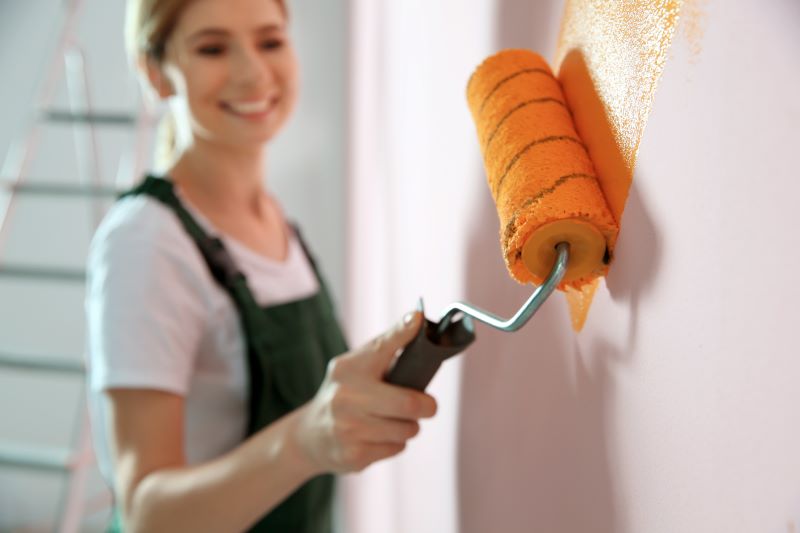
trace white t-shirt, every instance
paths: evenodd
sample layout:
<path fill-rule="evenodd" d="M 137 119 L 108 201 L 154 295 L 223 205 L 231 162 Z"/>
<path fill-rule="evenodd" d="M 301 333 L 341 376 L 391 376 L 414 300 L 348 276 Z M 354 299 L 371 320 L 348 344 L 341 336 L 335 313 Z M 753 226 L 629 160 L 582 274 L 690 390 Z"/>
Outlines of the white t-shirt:
<path fill-rule="evenodd" d="M 100 469 L 109 482 L 113 482 L 106 424 L 108 400 L 103 391 L 113 388 L 145 388 L 172 392 L 185 397 L 185 441 L 187 461 L 191 464 L 211 459 L 233 448 L 243 440 L 246 428 L 248 379 L 244 338 L 237 311 L 229 295 L 214 280 L 197 247 L 172 211 L 156 199 L 140 195 L 122 199 L 112 206 L 93 238 L 89 253 L 86 304 L 88 336 L 88 393 L 95 448 Z M 183 198 L 183 204 L 206 231 L 221 238 L 241 271 L 245 274 L 256 301 L 263 307 L 309 297 L 319 289 L 317 279 L 294 232 L 290 232 L 288 256 L 284 262 L 270 260 L 214 229 L 210 222 Z"/>

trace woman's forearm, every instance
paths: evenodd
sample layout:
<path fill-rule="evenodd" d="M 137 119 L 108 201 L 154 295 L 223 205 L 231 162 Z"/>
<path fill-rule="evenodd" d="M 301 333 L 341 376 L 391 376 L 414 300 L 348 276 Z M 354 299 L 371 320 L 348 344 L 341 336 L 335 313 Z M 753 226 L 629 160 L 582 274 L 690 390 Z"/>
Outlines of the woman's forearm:
<path fill-rule="evenodd" d="M 174 469 L 159 470 L 146 476 L 137 484 L 129 498 L 125 516 L 126 531 L 138 532 L 183 531 L 231 532 L 245 530 L 267 512 L 276 506 L 306 481 L 320 473 L 303 454 L 295 437 L 294 428 L 302 407 L 267 427 L 227 454 L 206 463 Z"/>

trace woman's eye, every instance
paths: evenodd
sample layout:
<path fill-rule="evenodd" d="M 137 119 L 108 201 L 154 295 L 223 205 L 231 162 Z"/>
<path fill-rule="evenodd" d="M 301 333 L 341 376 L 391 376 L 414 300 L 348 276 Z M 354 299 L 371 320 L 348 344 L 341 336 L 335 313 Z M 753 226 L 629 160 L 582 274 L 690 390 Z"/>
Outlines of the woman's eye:
<path fill-rule="evenodd" d="M 272 40 L 268 40 L 264 41 L 261 43 L 261 47 L 266 50 L 277 49 L 283 46 L 283 41 L 274 39 Z"/>
<path fill-rule="evenodd" d="M 222 54 L 224 51 L 224 47 L 219 45 L 209 45 L 198 48 L 198 53 L 202 55 L 214 56 Z"/>

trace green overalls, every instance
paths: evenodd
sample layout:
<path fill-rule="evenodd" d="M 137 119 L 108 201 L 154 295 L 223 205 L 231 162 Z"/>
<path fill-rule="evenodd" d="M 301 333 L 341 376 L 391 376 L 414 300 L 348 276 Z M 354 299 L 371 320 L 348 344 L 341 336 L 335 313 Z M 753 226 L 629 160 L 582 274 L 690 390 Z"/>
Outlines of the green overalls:
<path fill-rule="evenodd" d="M 170 180 L 148 175 L 143 182 L 122 196 L 145 194 L 157 199 L 172 210 L 199 249 L 215 280 L 230 296 L 238 311 L 246 341 L 249 382 L 249 402 L 246 438 L 307 402 L 314 396 L 323 380 L 329 360 L 347 350 L 347 345 L 336 318 L 329 293 L 317 266 L 299 232 L 295 230 L 305 253 L 312 265 L 320 287 L 315 295 L 298 300 L 264 308 L 259 307 L 248 287 L 245 276 L 239 271 L 220 239 L 208 235 L 183 206 L 174 191 Z M 311 479 L 259 521 L 250 531 L 262 533 L 330 533 L 332 529 L 332 502 L 334 483 L 334 475 L 326 474 Z"/>

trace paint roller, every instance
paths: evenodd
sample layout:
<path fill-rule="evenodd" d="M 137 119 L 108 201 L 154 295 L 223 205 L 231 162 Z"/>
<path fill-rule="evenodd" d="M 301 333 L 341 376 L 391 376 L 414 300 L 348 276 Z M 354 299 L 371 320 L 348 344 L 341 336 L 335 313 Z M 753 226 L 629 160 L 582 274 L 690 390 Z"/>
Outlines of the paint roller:
<path fill-rule="evenodd" d="M 467 100 L 475 123 L 489 186 L 500 218 L 500 239 L 503 256 L 510 274 L 517 282 L 538 284 L 533 293 L 514 316 L 507 320 L 464 302 L 456 302 L 446 310 L 439 321 L 425 320 L 418 334 L 402 351 L 386 375 L 387 382 L 423 391 L 444 360 L 466 349 L 475 340 L 474 319 L 502 331 L 516 331 L 528 321 L 555 289 L 579 291 L 594 285 L 599 277 L 606 275 L 618 233 L 618 225 L 608 206 L 587 150 L 576 130 L 571 112 L 560 85 L 547 64 L 540 56 L 528 50 L 509 49 L 491 56 L 478 66 L 467 84 Z M 421 299 L 418 309 L 425 313 Z"/>

